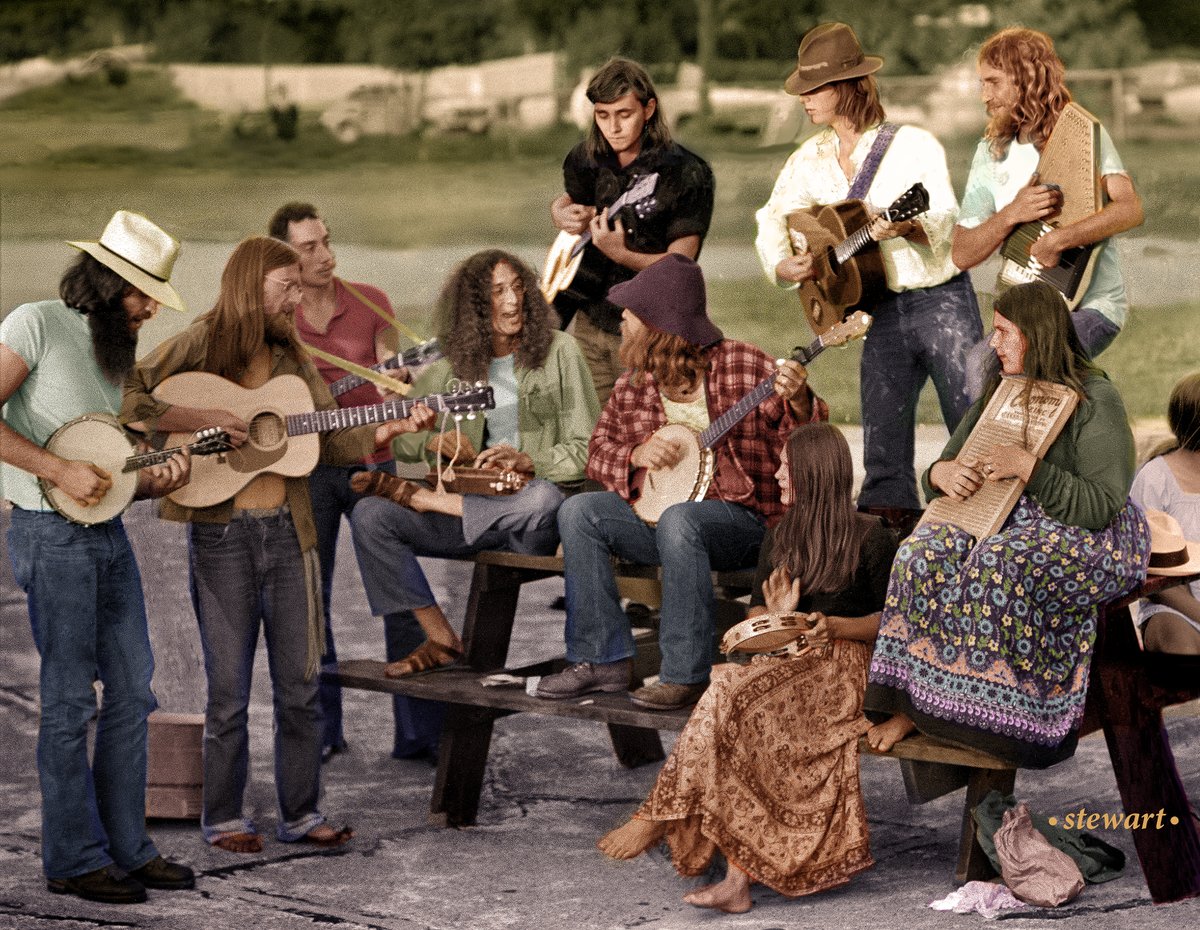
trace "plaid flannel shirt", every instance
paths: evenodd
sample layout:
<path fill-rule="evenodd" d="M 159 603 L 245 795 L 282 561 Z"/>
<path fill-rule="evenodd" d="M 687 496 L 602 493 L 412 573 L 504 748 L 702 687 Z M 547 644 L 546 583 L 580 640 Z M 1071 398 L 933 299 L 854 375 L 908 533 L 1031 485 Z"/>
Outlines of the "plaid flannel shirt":
<path fill-rule="evenodd" d="M 737 424 L 716 444 L 716 469 L 706 496 L 750 507 L 771 522 L 782 512 L 779 488 L 774 476 L 780 461 L 780 451 L 790 432 L 800 423 L 791 408 L 778 394 L 773 393 Z M 633 500 L 631 453 L 668 421 L 654 377 L 644 372 L 640 386 L 633 384 L 628 370 L 619 377 L 590 439 L 587 475 L 628 501 Z M 725 339 L 712 350 L 704 385 L 711 423 L 773 373 L 776 365 L 768 355 L 751 344 Z M 811 391 L 812 422 L 828 420 L 828 405 Z"/>

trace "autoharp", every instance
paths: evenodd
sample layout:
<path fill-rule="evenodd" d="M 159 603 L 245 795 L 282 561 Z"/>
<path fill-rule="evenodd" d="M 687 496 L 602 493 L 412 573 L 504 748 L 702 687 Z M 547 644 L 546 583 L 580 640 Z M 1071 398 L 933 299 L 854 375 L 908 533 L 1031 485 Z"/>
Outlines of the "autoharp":
<path fill-rule="evenodd" d="M 1099 211 L 1103 205 L 1099 160 L 1100 142 L 1100 124 L 1094 116 L 1075 103 L 1069 103 L 1062 111 L 1041 154 L 1038 165 L 1038 183 L 1055 186 L 1060 192 L 1062 201 L 1058 214 L 1049 222 L 1041 220 L 1019 225 L 1007 238 L 1001 248 L 1003 263 L 999 278 L 1002 287 L 1042 280 L 1060 290 L 1072 309 L 1085 288 L 1080 287 L 1090 275 L 1095 243 L 1064 250 L 1056 267 L 1046 269 L 1029 254 L 1034 243 L 1057 226 L 1068 225 Z"/>

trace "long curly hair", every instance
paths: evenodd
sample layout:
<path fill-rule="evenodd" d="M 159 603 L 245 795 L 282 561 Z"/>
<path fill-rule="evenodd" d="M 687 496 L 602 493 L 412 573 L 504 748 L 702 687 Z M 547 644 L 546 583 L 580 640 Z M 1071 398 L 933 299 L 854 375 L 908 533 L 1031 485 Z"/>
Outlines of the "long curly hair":
<path fill-rule="evenodd" d="M 256 236 L 245 239 L 234 249 L 223 270 L 218 298 L 213 308 L 198 319 L 208 323 L 213 336 L 208 343 L 205 370 L 232 380 L 238 380 L 268 336 L 266 319 L 263 310 L 263 292 L 265 276 L 271 271 L 299 263 L 299 256 L 290 245 L 272 237 Z M 283 341 L 284 346 L 299 362 L 307 357 L 293 328 L 290 337 Z"/>
<path fill-rule="evenodd" d="M 435 324 L 441 349 L 449 360 L 455 377 L 472 382 L 486 380 L 492 356 L 491 292 L 493 271 L 498 264 L 507 264 L 519 277 L 524 289 L 522 331 L 515 355 L 515 366 L 530 370 L 544 367 L 554 333 L 560 324 L 557 315 L 541 294 L 535 274 L 525 263 L 509 252 L 494 249 L 477 252 L 462 262 L 445 282 L 435 308 Z"/>
<path fill-rule="evenodd" d="M 978 54 L 977 63 L 999 69 L 1014 81 L 1020 93 L 1012 110 L 996 114 L 989 122 L 984 134 L 994 158 L 1002 158 L 1013 140 L 1021 133 L 1040 151 L 1045 145 L 1063 108 L 1073 99 L 1065 84 L 1065 67 L 1055 50 L 1053 40 L 1043 32 L 1021 27 L 1011 27 L 1000 31 L 985 41 Z"/>
<path fill-rule="evenodd" d="M 784 514 L 775 528 L 772 560 L 775 566 L 784 568 L 792 578 L 799 579 L 802 592 L 836 592 L 849 586 L 857 567 L 866 525 L 856 513 L 852 495 L 853 483 L 853 466 L 848 442 L 839 429 L 830 423 L 819 422 L 801 425 L 790 434 L 785 445 L 789 477 L 794 503 Z"/>

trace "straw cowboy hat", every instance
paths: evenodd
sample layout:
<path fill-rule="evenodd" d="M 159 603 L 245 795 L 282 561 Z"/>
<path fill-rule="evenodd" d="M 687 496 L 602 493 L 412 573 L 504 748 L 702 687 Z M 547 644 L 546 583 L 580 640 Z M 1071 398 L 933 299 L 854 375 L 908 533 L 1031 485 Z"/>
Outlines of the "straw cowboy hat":
<path fill-rule="evenodd" d="M 882 67 L 883 57 L 865 55 L 852 28 L 844 23 L 824 23 L 810 30 L 801 40 L 798 51 L 798 63 L 794 72 L 786 79 L 784 87 L 787 93 L 794 95 L 806 94 L 830 82 L 861 77 L 876 72 Z"/>
<path fill-rule="evenodd" d="M 119 209 L 112 217 L 98 241 L 68 241 L 68 245 L 87 253 L 161 305 L 182 311 L 187 311 L 186 303 L 168 282 L 180 249 L 180 243 L 143 215 Z"/>
<path fill-rule="evenodd" d="M 1146 510 L 1145 515 L 1151 531 L 1151 556 L 1148 571 L 1150 575 L 1183 576 L 1200 573 L 1200 542 L 1189 541 L 1184 538 L 1181 527 L 1177 520 L 1165 512 L 1157 510 Z"/>

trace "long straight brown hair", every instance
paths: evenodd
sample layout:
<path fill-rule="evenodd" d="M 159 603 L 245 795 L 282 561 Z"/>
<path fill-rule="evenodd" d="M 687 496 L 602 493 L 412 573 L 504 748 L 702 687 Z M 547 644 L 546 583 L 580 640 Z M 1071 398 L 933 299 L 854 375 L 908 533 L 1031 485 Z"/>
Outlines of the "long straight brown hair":
<path fill-rule="evenodd" d="M 865 529 L 856 512 L 853 501 L 853 468 L 848 442 L 837 427 L 826 422 L 803 424 L 789 435 L 786 445 L 788 472 L 794 503 L 784 514 L 774 531 L 773 562 L 800 582 L 802 592 L 837 592 L 849 586 L 857 568 Z"/>
<path fill-rule="evenodd" d="M 220 291 L 214 307 L 200 318 L 208 323 L 213 336 L 208 343 L 205 370 L 236 381 L 245 370 L 254 355 L 263 344 L 265 336 L 265 318 L 263 310 L 264 280 L 269 271 L 299 263 L 299 256 L 289 244 L 273 238 L 257 236 L 245 239 L 237 246 L 227 262 L 222 274 Z M 286 347 L 299 360 L 307 357 L 294 334 Z"/>

